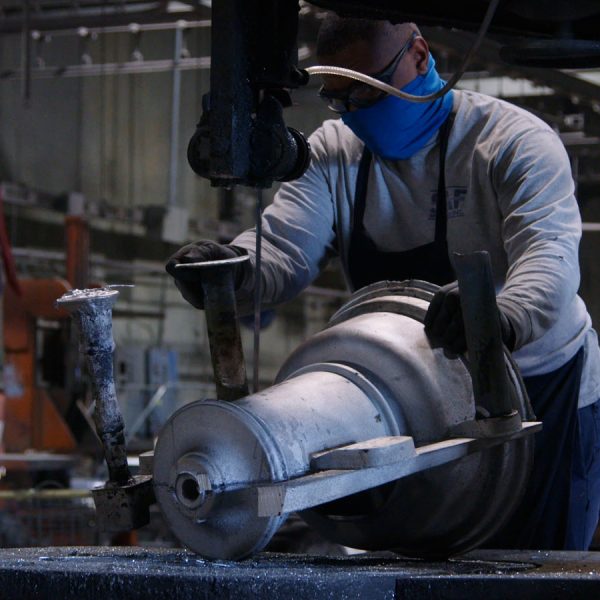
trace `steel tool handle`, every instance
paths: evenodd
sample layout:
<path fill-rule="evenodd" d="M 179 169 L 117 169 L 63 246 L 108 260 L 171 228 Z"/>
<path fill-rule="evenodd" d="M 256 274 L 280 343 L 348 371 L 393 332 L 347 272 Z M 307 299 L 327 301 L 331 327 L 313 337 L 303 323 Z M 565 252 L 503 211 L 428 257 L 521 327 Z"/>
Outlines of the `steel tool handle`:
<path fill-rule="evenodd" d="M 514 415 L 505 361 L 500 322 L 489 254 L 485 250 L 465 255 L 454 253 L 454 264 L 457 275 L 473 388 L 476 406 L 484 409 L 488 413 L 485 417 L 508 417 Z"/>
<path fill-rule="evenodd" d="M 249 392 L 235 299 L 233 271 L 236 264 L 249 260 L 247 255 L 229 259 L 192 263 L 182 263 L 175 266 L 177 270 L 191 272 L 202 286 L 204 297 L 204 305 L 211 356 L 218 400 L 232 401 L 248 395 Z"/>

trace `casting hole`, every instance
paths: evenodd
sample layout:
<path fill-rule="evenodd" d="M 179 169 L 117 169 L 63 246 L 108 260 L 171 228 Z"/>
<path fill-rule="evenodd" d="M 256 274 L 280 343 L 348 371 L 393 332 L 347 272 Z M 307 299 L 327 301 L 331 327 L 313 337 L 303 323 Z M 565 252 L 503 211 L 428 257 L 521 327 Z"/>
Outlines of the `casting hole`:
<path fill-rule="evenodd" d="M 198 484 L 196 480 L 191 478 L 183 480 L 181 487 L 181 492 L 184 498 L 190 502 L 194 502 L 200 497 L 200 493 Z"/>

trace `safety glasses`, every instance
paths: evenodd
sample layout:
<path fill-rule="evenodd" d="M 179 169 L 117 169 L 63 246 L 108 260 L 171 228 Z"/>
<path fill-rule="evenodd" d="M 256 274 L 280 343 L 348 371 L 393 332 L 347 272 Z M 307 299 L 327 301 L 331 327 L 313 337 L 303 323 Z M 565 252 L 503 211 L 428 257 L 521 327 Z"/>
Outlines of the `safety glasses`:
<path fill-rule="evenodd" d="M 373 105 L 388 94 L 372 86 L 361 82 L 355 81 L 343 91 L 337 92 L 326 90 L 323 85 L 319 91 L 319 97 L 327 104 L 329 109 L 337 113 L 342 113 L 347 112 L 353 108 L 367 108 Z M 407 52 L 412 46 L 417 36 L 417 32 L 413 32 L 411 36 L 386 67 L 377 73 L 369 75 L 372 77 L 384 83 L 390 84 L 394 74 L 400 61 Z"/>

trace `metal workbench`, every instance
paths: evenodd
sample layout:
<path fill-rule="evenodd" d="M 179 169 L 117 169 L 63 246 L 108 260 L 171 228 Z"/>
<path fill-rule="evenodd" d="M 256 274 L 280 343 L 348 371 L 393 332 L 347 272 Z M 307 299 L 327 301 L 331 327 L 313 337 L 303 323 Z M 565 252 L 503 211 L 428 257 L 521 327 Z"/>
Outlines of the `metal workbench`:
<path fill-rule="evenodd" d="M 183 600 L 212 599 L 341 599 L 406 599 L 441 598 L 445 600 L 472 598 L 498 599 L 600 598 L 600 552 L 478 551 L 445 562 L 429 562 L 399 557 L 389 553 L 356 555 L 344 557 L 321 557 L 264 553 L 243 562 L 206 561 L 187 551 L 167 549 L 89 547 L 67 548 L 0 549 L 0 596 L 3 600 L 37 598 L 49 598 L 53 600 L 122 599 L 174 598 Z"/>

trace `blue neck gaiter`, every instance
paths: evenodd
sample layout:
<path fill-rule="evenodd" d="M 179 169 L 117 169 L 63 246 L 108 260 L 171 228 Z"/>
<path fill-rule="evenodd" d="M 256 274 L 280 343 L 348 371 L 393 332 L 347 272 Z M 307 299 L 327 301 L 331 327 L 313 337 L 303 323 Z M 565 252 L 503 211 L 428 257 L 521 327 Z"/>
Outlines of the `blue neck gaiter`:
<path fill-rule="evenodd" d="M 413 102 L 389 95 L 380 100 L 373 106 L 343 113 L 342 120 L 365 144 L 374 154 L 386 159 L 408 159 L 424 146 L 434 135 L 446 119 L 451 111 L 453 103 L 453 92 L 451 91 L 436 100 L 426 103 Z M 401 90 L 414 95 L 424 96 L 435 92 L 442 88 L 445 83 L 439 76 L 435 68 L 435 60 L 430 56 L 427 73 L 418 76 Z"/>

